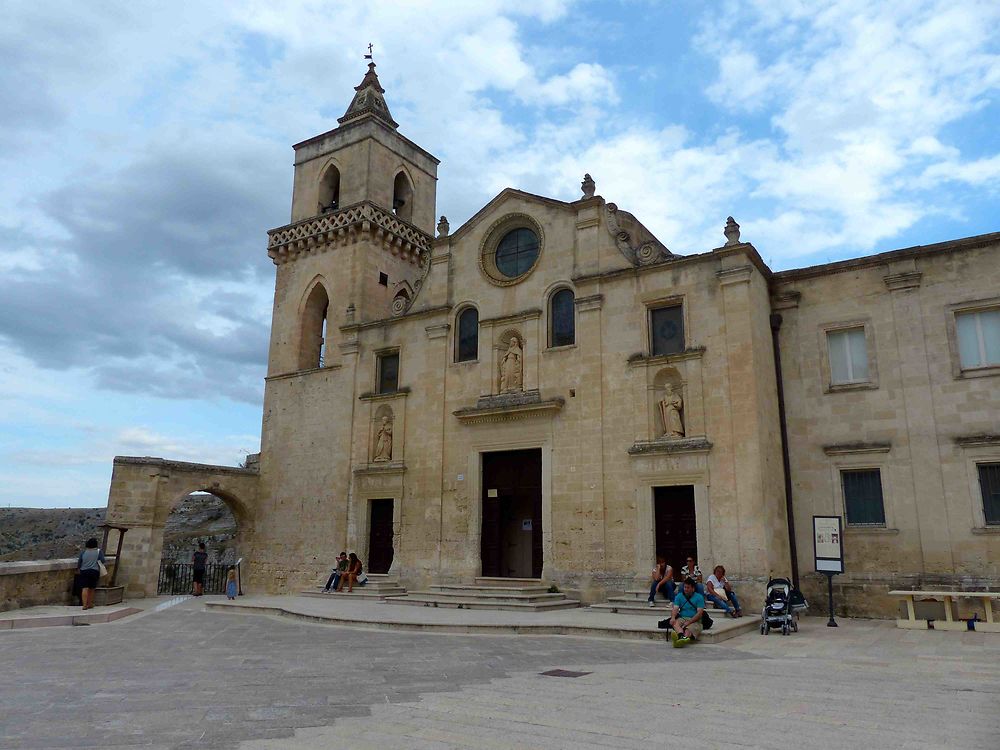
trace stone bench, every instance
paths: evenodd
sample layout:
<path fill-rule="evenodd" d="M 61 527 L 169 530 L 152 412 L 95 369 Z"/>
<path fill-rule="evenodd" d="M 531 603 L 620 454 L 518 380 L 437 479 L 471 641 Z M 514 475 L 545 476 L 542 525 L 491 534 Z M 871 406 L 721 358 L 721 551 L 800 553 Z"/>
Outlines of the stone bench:
<path fill-rule="evenodd" d="M 944 602 L 945 620 L 935 622 L 933 629 L 963 631 L 968 629 L 967 621 L 955 619 L 953 613 L 953 600 L 963 598 L 980 599 L 984 605 L 986 620 L 975 622 L 975 630 L 983 632 L 1000 632 L 1000 622 L 995 621 L 992 605 L 993 600 L 1000 599 L 1000 592 L 966 591 L 897 590 L 887 592 L 891 596 L 903 597 L 906 604 L 908 618 L 896 620 L 897 627 L 908 629 L 928 629 L 929 621 L 915 618 L 914 598 L 940 600 Z"/>

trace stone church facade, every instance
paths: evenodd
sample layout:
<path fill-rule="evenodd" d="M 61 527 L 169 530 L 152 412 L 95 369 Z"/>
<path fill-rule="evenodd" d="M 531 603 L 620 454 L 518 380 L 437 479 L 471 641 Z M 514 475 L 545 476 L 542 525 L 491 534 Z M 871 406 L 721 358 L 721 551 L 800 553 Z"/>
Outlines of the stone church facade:
<path fill-rule="evenodd" d="M 162 517 L 184 490 L 207 489 L 230 501 L 240 523 L 247 578 L 258 590 L 291 591 L 317 583 L 341 549 L 356 550 L 373 572 L 391 572 L 411 588 L 488 576 L 544 579 L 589 602 L 644 580 L 658 553 L 678 568 L 692 554 L 704 568 L 724 563 L 730 577 L 749 586 L 797 568 L 808 595 L 819 590 L 812 563 L 812 515 L 843 515 L 847 574 L 838 580 L 850 612 L 888 613 L 893 605 L 878 592 L 911 585 L 997 586 L 1000 577 L 1000 233 L 791 271 L 772 272 L 730 218 L 718 247 L 693 255 L 675 255 L 631 214 L 602 198 L 588 174 L 575 201 L 561 201 L 507 188 L 454 231 L 435 211 L 437 159 L 398 132 L 372 64 L 337 128 L 296 145 L 291 223 L 268 233 L 268 253 L 277 268 L 259 464 L 230 471 L 151 459 L 116 458 L 108 519 L 132 526 L 123 558 L 133 590 L 149 592 L 148 575 L 158 560 Z"/>

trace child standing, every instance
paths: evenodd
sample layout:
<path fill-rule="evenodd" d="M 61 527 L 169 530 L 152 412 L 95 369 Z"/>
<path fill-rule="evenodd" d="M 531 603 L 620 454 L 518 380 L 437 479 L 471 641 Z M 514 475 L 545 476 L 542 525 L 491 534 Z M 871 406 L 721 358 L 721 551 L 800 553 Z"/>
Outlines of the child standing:
<path fill-rule="evenodd" d="M 238 593 L 238 589 L 236 577 L 236 572 L 235 568 L 230 568 L 227 575 L 226 592 L 227 599 L 235 600 Z"/>

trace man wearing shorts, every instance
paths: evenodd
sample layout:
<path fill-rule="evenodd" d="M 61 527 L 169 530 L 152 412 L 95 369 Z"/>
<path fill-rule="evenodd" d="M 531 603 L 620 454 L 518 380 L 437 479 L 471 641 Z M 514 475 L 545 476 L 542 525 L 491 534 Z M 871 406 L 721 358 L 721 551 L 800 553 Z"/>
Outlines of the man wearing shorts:
<path fill-rule="evenodd" d="M 674 647 L 679 648 L 687 645 L 698 638 L 702 634 L 703 626 L 701 620 L 705 607 L 705 600 L 702 594 L 697 592 L 695 579 L 689 577 L 684 580 L 682 590 L 676 595 L 672 612 L 670 637 Z"/>
<path fill-rule="evenodd" d="M 194 596 L 202 596 L 208 556 L 205 543 L 199 543 L 198 549 L 192 556 L 193 572 Z"/>

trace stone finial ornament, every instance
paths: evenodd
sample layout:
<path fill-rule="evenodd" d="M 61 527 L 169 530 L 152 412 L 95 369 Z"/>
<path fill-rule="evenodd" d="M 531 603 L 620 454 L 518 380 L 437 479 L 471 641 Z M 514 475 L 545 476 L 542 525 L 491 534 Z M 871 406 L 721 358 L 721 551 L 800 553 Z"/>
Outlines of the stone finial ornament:
<path fill-rule="evenodd" d="M 582 192 L 585 198 L 593 198 L 595 194 L 596 186 L 595 182 L 589 173 L 584 175 L 584 178 L 581 185 Z"/>
<path fill-rule="evenodd" d="M 740 225 L 736 223 L 733 217 L 729 216 L 724 230 L 724 234 L 726 238 L 726 245 L 733 245 L 740 244 Z"/>
<path fill-rule="evenodd" d="M 446 237 L 449 233 L 450 229 L 450 225 L 446 217 L 442 214 L 437 225 L 437 229 L 438 237 Z"/>
<path fill-rule="evenodd" d="M 346 323 L 349 325 L 353 325 L 355 321 L 355 317 L 356 309 L 353 303 L 351 303 L 346 307 L 345 313 Z"/>

